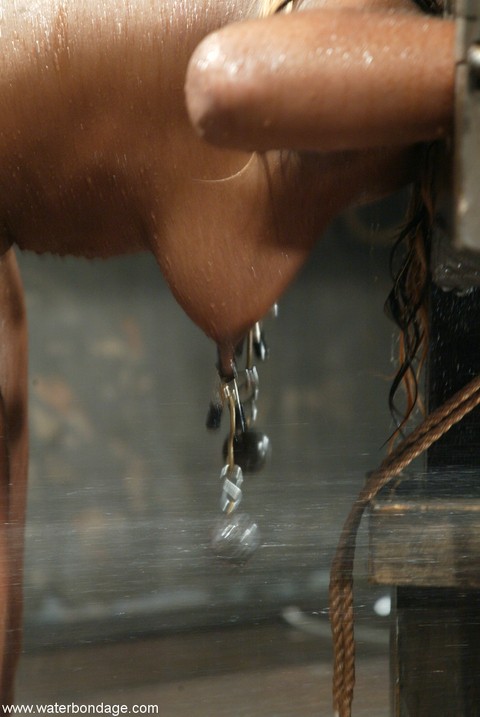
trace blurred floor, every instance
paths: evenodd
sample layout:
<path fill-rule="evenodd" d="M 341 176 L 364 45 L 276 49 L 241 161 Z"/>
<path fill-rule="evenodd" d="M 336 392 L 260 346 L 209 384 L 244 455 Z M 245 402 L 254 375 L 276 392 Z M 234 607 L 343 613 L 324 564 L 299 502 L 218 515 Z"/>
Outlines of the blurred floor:
<path fill-rule="evenodd" d="M 158 638 L 33 653 L 23 658 L 18 683 L 17 697 L 20 704 L 30 704 L 36 702 L 66 704 L 70 702 L 92 704 L 158 705 L 161 717 L 294 717 L 315 717 L 331 715 L 331 659 L 329 642 L 312 637 L 279 623 L 168 635 Z M 355 717 L 386 717 L 388 713 L 388 658 L 385 650 L 360 645 L 357 666 L 358 678 L 355 699 Z"/>

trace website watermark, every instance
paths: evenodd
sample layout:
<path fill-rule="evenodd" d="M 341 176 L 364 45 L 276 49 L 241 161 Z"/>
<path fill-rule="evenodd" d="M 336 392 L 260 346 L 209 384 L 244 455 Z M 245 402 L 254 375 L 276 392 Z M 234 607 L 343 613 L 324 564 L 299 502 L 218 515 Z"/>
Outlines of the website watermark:
<path fill-rule="evenodd" d="M 9 705 L 5 704 L 1 706 L 4 715 L 30 715 L 34 716 L 41 715 L 72 715 L 78 717 L 82 717 L 85 715 L 107 715 L 110 717 L 119 717 L 122 715 L 154 716 L 159 714 L 159 706 L 152 704 L 136 704 L 132 705 L 122 704 L 113 704 L 101 702 L 97 704 L 65 703 L 60 703 L 56 702 L 48 704 L 31 704 Z"/>

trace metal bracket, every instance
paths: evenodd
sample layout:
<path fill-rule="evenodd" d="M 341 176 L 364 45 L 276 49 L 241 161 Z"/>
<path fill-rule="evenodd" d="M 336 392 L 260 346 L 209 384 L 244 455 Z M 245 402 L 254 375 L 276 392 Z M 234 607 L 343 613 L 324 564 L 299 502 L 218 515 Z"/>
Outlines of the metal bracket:
<path fill-rule="evenodd" d="M 455 11 L 456 21 L 456 44 L 455 113 L 454 197 L 455 201 L 455 222 L 454 245 L 456 249 L 480 252 L 480 204 L 479 200 L 480 184 L 480 2 L 476 0 L 457 0 Z"/>
<path fill-rule="evenodd" d="M 480 0 L 457 0 L 454 9 L 456 29 L 455 64 L 455 95 L 453 156 L 450 170 L 445 170 L 452 173 L 451 186 L 446 188 L 446 197 L 440 210 L 440 226 L 436 234 L 432 256 L 432 271 L 434 280 L 441 288 L 463 292 L 480 284 Z"/>

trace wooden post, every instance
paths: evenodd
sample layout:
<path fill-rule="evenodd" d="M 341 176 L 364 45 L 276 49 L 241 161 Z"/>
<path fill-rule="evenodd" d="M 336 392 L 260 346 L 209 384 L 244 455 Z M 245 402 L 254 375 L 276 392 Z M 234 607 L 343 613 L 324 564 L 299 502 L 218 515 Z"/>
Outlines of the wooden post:
<path fill-rule="evenodd" d="M 480 412 L 477 408 L 435 444 L 428 453 L 426 470 L 403 482 L 397 489 L 384 491 L 372 505 L 370 530 L 370 569 L 373 582 L 392 585 L 393 599 L 391 658 L 392 686 L 392 716 L 398 717 L 480 717 Z M 430 348 L 427 383 L 428 409 L 433 410 L 480 372 L 480 290 L 476 289 L 463 296 L 441 290 L 434 286 L 431 295 Z"/>

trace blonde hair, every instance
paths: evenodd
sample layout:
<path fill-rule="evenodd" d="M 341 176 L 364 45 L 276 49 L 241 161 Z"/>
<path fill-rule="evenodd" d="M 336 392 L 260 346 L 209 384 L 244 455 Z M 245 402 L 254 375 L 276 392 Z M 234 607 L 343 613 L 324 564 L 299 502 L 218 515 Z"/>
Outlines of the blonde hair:
<path fill-rule="evenodd" d="M 258 14 L 260 18 L 270 16 L 282 10 L 288 12 L 293 9 L 295 4 L 295 0 L 261 0 L 260 6 Z"/>

